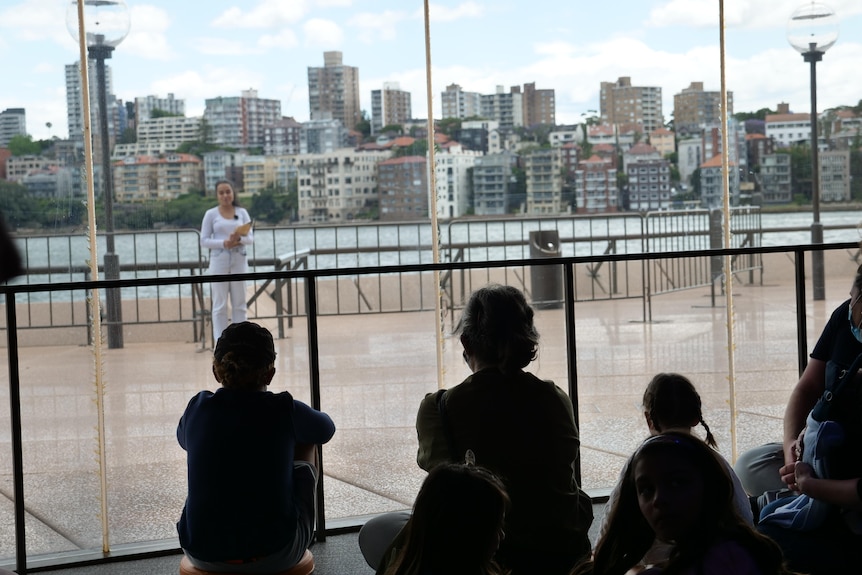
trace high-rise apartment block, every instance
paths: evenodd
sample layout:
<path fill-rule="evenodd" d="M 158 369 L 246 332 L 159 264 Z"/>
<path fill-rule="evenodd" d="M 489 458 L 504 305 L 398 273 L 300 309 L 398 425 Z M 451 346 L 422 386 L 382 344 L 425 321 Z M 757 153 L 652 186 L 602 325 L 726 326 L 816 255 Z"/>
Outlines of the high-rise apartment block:
<path fill-rule="evenodd" d="M 436 190 L 436 205 L 438 218 L 451 218 L 460 217 L 467 214 L 470 206 L 470 171 L 481 156 L 481 152 L 466 149 L 459 143 L 449 142 L 441 146 L 440 152 L 435 156 Z"/>
<path fill-rule="evenodd" d="M 297 121 L 292 117 L 287 117 L 274 123 L 264 127 L 264 137 L 265 141 L 264 150 L 265 155 L 269 156 L 282 155 L 295 155 L 300 153 L 300 147 L 302 128 L 302 124 Z"/>
<path fill-rule="evenodd" d="M 425 156 L 406 156 L 382 161 L 378 164 L 379 214 L 382 221 L 397 221 L 427 219 L 429 215 L 429 209 L 427 163 Z"/>
<path fill-rule="evenodd" d="M 185 116 L 185 101 L 182 99 L 176 99 L 173 93 L 168 93 L 167 97 L 163 98 L 153 95 L 135 98 L 134 108 L 135 110 L 135 120 L 137 124 L 147 120 L 151 119 L 154 110 L 158 110 L 176 116 Z"/>
<path fill-rule="evenodd" d="M 375 90 L 371 91 L 372 105 L 371 134 L 378 134 L 382 127 L 393 125 L 402 125 L 412 118 L 411 97 L 410 92 L 401 90 L 398 82 L 385 82 L 382 90 Z"/>
<path fill-rule="evenodd" d="M 265 127 L 281 120 L 281 102 L 277 100 L 259 98 L 256 90 L 243 90 L 240 97 L 219 97 L 205 100 L 204 120 L 213 143 L 240 148 L 261 147 L 265 145 Z"/>
<path fill-rule="evenodd" d="M 528 83 L 523 85 L 523 93 L 518 85 L 511 87 L 511 92 L 516 93 L 522 93 L 523 117 L 524 125 L 529 127 L 541 124 L 552 125 L 556 125 L 555 112 L 555 91 L 552 89 L 541 89 L 537 90 L 534 83 Z"/>
<path fill-rule="evenodd" d="M 692 82 L 689 87 L 674 95 L 674 130 L 682 136 L 697 133 L 704 125 L 722 124 L 721 107 L 721 93 L 717 91 L 704 91 L 703 82 Z M 727 92 L 728 117 L 733 114 L 733 92 Z"/>
<path fill-rule="evenodd" d="M 9 108 L 0 113 L 0 148 L 6 147 L 11 139 L 15 136 L 19 135 L 24 136 L 27 134 L 26 127 L 26 112 L 24 108 Z"/>
<path fill-rule="evenodd" d="M 562 152 L 559 147 L 537 149 L 524 156 L 524 168 L 526 175 L 527 196 L 526 201 L 526 212 L 530 215 L 546 215 L 557 214 L 567 211 L 568 206 L 562 206 L 563 172 Z"/>
<path fill-rule="evenodd" d="M 602 82 L 600 86 L 600 113 L 603 123 L 615 125 L 626 124 L 640 124 L 646 134 L 664 125 L 662 109 L 662 87 L 642 87 L 632 86 L 630 77 L 621 77 L 615 82 Z"/>
<path fill-rule="evenodd" d="M 498 121 L 500 129 L 510 129 L 516 127 L 524 126 L 523 94 L 516 92 L 505 92 L 504 86 L 497 86 L 496 93 L 488 95 L 481 95 L 480 100 L 480 115 L 486 119 Z"/>
<path fill-rule="evenodd" d="M 847 202 L 851 200 L 850 179 L 850 150 L 832 150 L 830 151 L 820 151 L 819 156 L 819 167 L 820 197 L 823 202 Z"/>
<path fill-rule="evenodd" d="M 342 53 L 338 51 L 324 52 L 324 67 L 308 67 L 308 81 L 310 120 L 317 120 L 335 119 L 340 121 L 347 130 L 353 130 L 361 118 L 359 82 L 359 71 L 357 67 L 343 65 L 342 60 Z"/>
<path fill-rule="evenodd" d="M 786 203 L 792 201 L 792 181 L 791 158 L 790 154 L 783 153 L 767 154 L 762 156 L 759 163 L 760 167 L 759 177 L 761 190 L 763 204 Z"/>
<path fill-rule="evenodd" d="M 476 157 L 473 172 L 473 184 L 474 214 L 479 215 L 504 215 L 510 213 L 511 208 L 517 208 L 516 203 L 524 198 L 513 198 L 514 179 L 512 170 L 517 166 L 517 156 L 509 151 L 503 151 L 499 153 Z"/>
<path fill-rule="evenodd" d="M 79 63 L 65 65 L 65 75 L 69 139 L 82 139 L 84 122 L 83 115 L 83 104 Z M 108 112 L 107 116 L 109 137 L 116 138 L 121 133 L 120 106 L 117 98 L 113 95 L 112 82 L 112 72 L 110 66 L 106 65 L 105 70 L 106 97 Z M 98 86 L 95 61 L 89 61 L 88 79 L 89 83 L 89 95 L 91 132 L 96 135 L 99 131 L 99 123 Z"/>
<path fill-rule="evenodd" d="M 203 163 L 199 157 L 189 154 L 170 154 L 162 157 L 129 157 L 113 163 L 115 195 L 119 202 L 143 202 L 157 200 L 173 200 L 192 189 L 199 188 L 203 182 Z"/>
<path fill-rule="evenodd" d="M 477 92 L 464 92 L 459 84 L 452 84 L 447 86 L 445 91 L 441 93 L 442 113 L 441 118 L 446 119 L 451 118 L 464 119 L 468 118 L 479 117 L 481 112 L 481 95 Z"/>
<path fill-rule="evenodd" d="M 602 213 L 618 211 L 618 190 L 616 176 L 616 170 L 610 160 L 594 155 L 590 158 L 580 162 L 574 176 L 574 194 L 577 213 Z"/>

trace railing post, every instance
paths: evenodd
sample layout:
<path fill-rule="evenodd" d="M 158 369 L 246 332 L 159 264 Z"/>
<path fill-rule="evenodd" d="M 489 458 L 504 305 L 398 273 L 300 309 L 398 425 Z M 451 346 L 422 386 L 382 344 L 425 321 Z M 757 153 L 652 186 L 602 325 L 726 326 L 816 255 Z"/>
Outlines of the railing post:
<path fill-rule="evenodd" d="M 317 320 L 317 306 L 316 277 L 306 277 L 306 306 L 309 364 L 310 390 L 311 407 L 317 410 L 321 410 L 320 372 L 319 355 L 319 342 Z M 323 481 L 324 472 L 323 468 L 322 445 L 317 445 L 318 475 L 316 506 L 316 540 L 322 542 L 326 539 L 325 503 Z"/>
<path fill-rule="evenodd" d="M 20 376 L 18 350 L 16 304 L 14 293 L 6 293 L 6 313 L 9 379 L 10 410 L 13 466 L 13 484 L 15 519 L 16 560 L 16 572 L 22 575 L 26 575 L 27 569 L 26 540 L 23 467 L 23 445 L 20 390 Z"/>
<path fill-rule="evenodd" d="M 573 264 L 563 264 L 564 280 L 565 320 L 567 349 L 571 351 L 567 355 L 568 381 L 568 392 L 572 403 L 576 427 L 580 432 L 580 426 L 578 392 L 577 360 L 575 351 L 576 341 L 576 335 L 574 277 Z M 581 460 L 579 456 L 574 471 L 577 485 L 582 486 Z"/>
<path fill-rule="evenodd" d="M 800 377 L 807 366 L 807 315 L 806 308 L 805 271 L 804 252 L 801 250 L 795 250 L 795 277 L 796 297 L 797 319 L 797 327 L 798 369 Z"/>

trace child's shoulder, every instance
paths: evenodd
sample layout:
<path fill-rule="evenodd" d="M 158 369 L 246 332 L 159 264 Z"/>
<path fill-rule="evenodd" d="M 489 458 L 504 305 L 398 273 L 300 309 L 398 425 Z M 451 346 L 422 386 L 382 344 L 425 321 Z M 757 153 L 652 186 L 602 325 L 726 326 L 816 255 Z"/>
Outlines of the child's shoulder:
<path fill-rule="evenodd" d="M 697 571 L 705 575 L 723 575 L 729 573 L 736 575 L 760 575 L 760 571 L 754 558 L 745 546 L 734 540 L 729 539 L 718 542 L 709 548 L 702 564 L 702 570 Z"/>

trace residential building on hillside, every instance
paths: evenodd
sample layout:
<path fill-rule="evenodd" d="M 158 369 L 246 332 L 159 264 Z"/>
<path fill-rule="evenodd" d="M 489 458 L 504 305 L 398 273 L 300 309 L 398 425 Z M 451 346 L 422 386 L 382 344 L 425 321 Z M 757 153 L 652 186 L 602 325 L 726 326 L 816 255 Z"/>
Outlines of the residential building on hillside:
<path fill-rule="evenodd" d="M 479 117 L 481 113 L 481 95 L 477 92 L 469 92 L 463 91 L 460 85 L 451 83 L 441 95 L 442 112 L 441 117 L 443 119 L 455 118 L 460 119 Z"/>
<path fill-rule="evenodd" d="M 570 205 L 563 205 L 562 195 L 563 189 L 563 164 L 561 147 L 536 149 L 523 156 L 524 167 L 526 178 L 526 214 L 531 215 L 548 215 L 564 213 L 570 210 Z"/>
<path fill-rule="evenodd" d="M 670 162 L 665 159 L 648 158 L 644 157 L 633 159 L 626 165 L 628 210 L 643 212 L 665 210 L 669 208 L 671 203 Z"/>
<path fill-rule="evenodd" d="M 523 85 L 523 93 L 518 85 L 511 87 L 511 92 L 516 93 L 522 93 L 523 117 L 523 121 L 525 126 L 529 127 L 541 124 L 552 125 L 556 125 L 555 108 L 555 93 L 554 89 L 541 89 L 537 90 L 534 83 L 528 83 Z"/>
<path fill-rule="evenodd" d="M 54 165 L 42 170 L 32 172 L 25 176 L 20 180 L 20 184 L 27 188 L 29 195 L 42 198 L 58 199 L 63 198 L 67 199 L 75 196 L 74 190 L 73 181 L 78 174 L 73 169 Z"/>
<path fill-rule="evenodd" d="M 14 182 L 21 183 L 24 177 L 32 173 L 42 172 L 59 166 L 58 161 L 39 155 L 25 155 L 21 156 L 10 156 L 6 162 L 6 180 Z"/>
<path fill-rule="evenodd" d="M 118 202 L 142 202 L 158 200 L 172 200 L 194 189 L 199 189 L 203 182 L 203 163 L 201 159 L 191 154 L 169 154 L 163 157 L 151 157 L 143 156 L 126 158 L 113 163 L 115 196 Z"/>
<path fill-rule="evenodd" d="M 777 148 L 787 148 L 796 143 L 807 143 L 811 142 L 810 113 L 790 113 L 788 104 L 782 103 L 779 107 L 778 113 L 766 115 L 765 122 L 766 136 L 773 139 Z"/>
<path fill-rule="evenodd" d="M 295 155 L 299 154 L 301 150 L 302 132 L 303 128 L 301 123 L 297 121 L 292 117 L 286 117 L 271 124 L 264 126 L 264 154 L 268 156 Z"/>
<path fill-rule="evenodd" d="M 26 112 L 24 108 L 8 108 L 0 113 L 0 148 L 4 148 L 8 146 L 9 141 L 16 136 L 27 136 L 26 125 Z"/>
<path fill-rule="evenodd" d="M 703 82 L 691 82 L 690 86 L 674 96 L 674 130 L 681 136 L 697 134 L 705 125 L 722 124 L 723 120 L 721 114 L 721 91 L 704 91 Z M 733 92 L 727 92 L 728 118 L 733 114 Z"/>
<path fill-rule="evenodd" d="M 634 145 L 623 153 L 623 172 L 628 173 L 628 164 L 635 163 L 645 163 L 653 161 L 661 160 L 662 156 L 655 147 L 645 143 L 639 143 Z"/>
<path fill-rule="evenodd" d="M 559 147 L 569 143 L 581 144 L 584 139 L 584 132 L 581 125 L 576 125 L 574 126 L 558 126 L 555 130 L 550 132 L 548 137 L 550 145 L 553 147 Z"/>
<path fill-rule="evenodd" d="M 242 177 L 243 185 L 242 196 L 252 196 L 260 193 L 270 186 L 278 187 L 285 191 L 289 189 L 292 182 L 296 181 L 298 170 L 298 155 L 290 155 L 272 156 L 268 155 L 255 155 L 242 157 Z"/>
<path fill-rule="evenodd" d="M 666 128 L 662 127 L 652 131 L 649 135 L 649 144 L 656 148 L 663 158 L 668 156 L 676 151 L 676 134 Z"/>
<path fill-rule="evenodd" d="M 455 131 L 453 138 L 463 145 L 465 149 L 484 153 L 488 153 L 489 149 L 489 140 L 491 130 L 495 130 L 499 128 L 499 123 L 495 121 L 485 120 L 473 120 L 462 122 L 460 130 Z"/>
<path fill-rule="evenodd" d="M 747 163 L 751 170 L 755 170 L 755 166 L 761 165 L 763 157 L 774 153 L 774 141 L 762 134 L 746 134 L 745 138 L 747 157 Z"/>
<path fill-rule="evenodd" d="M 174 149 L 183 143 L 196 141 L 201 138 L 201 129 L 202 117 L 167 116 L 159 118 L 142 120 L 137 123 L 137 142 L 143 144 L 154 142 L 161 142 Z"/>
<path fill-rule="evenodd" d="M 476 157 L 472 176 L 474 214 L 485 216 L 505 215 L 523 208 L 526 201 L 525 197 L 514 197 L 516 179 L 512 170 L 517 166 L 518 158 L 513 152 L 503 151 L 499 153 Z"/>
<path fill-rule="evenodd" d="M 240 97 L 218 97 L 205 100 L 204 120 L 212 142 L 226 146 L 241 148 L 259 147 L 263 149 L 265 142 L 264 127 L 282 119 L 280 100 L 259 98 L 256 89 L 242 90 Z"/>
<path fill-rule="evenodd" d="M 224 150 L 216 150 L 218 151 L 208 152 L 203 154 L 204 185 L 207 196 L 216 197 L 215 187 L 218 181 L 224 179 L 230 180 L 233 184 L 238 194 L 242 192 L 243 188 L 242 173 L 242 168 L 246 154 L 241 152 L 232 152 Z"/>
<path fill-rule="evenodd" d="M 411 96 L 410 92 L 401 90 L 398 82 L 385 82 L 381 90 L 372 90 L 371 95 L 372 108 L 371 133 L 376 135 L 384 126 L 401 125 L 412 118 Z"/>
<path fill-rule="evenodd" d="M 427 170 L 427 159 L 423 156 L 405 156 L 379 161 L 377 179 L 379 198 L 379 220 L 384 221 L 405 221 L 423 219 L 428 219 L 429 213 Z"/>
<path fill-rule="evenodd" d="M 636 123 L 642 125 L 646 134 L 664 125 L 662 109 L 662 87 L 640 87 L 632 86 L 630 77 L 621 77 L 615 82 L 602 82 L 600 86 L 600 114 L 603 122 L 614 125 Z"/>
<path fill-rule="evenodd" d="M 579 162 L 578 168 L 575 172 L 574 183 L 575 205 L 578 214 L 607 213 L 617 212 L 619 208 L 619 194 L 616 177 L 616 169 L 609 160 L 594 155 L 588 159 Z"/>
<path fill-rule="evenodd" d="M 185 116 L 185 100 L 175 98 L 173 93 L 168 93 L 167 98 L 162 98 L 152 95 L 141 97 L 136 97 L 134 103 L 134 113 L 136 125 L 140 126 L 140 123 L 151 119 L 152 114 L 154 110 L 159 110 L 177 116 Z"/>
<path fill-rule="evenodd" d="M 459 143 L 449 142 L 441 145 L 440 150 L 436 155 L 435 171 L 436 183 L 436 206 L 438 218 L 450 219 L 468 214 L 470 207 L 470 172 L 478 158 L 482 157 L 482 152 L 466 149 Z"/>
<path fill-rule="evenodd" d="M 312 120 L 301 123 L 300 140 L 300 154 L 320 154 L 332 152 L 341 148 L 346 147 L 348 132 L 339 120 L 331 119 Z"/>
<path fill-rule="evenodd" d="M 690 184 L 692 175 L 704 163 L 704 152 L 703 139 L 700 137 L 690 137 L 692 138 L 680 139 L 677 144 L 677 166 L 680 176 L 680 182 L 685 185 Z"/>
<path fill-rule="evenodd" d="M 760 170 L 759 177 L 762 201 L 765 204 L 789 203 L 792 199 L 792 186 L 791 155 L 786 153 L 763 154 L 759 161 Z"/>
<path fill-rule="evenodd" d="M 850 179 L 850 151 L 846 150 L 820 151 L 819 159 L 820 198 L 822 202 L 846 202 L 851 200 Z"/>
<path fill-rule="evenodd" d="M 503 86 L 497 86 L 497 93 L 486 95 L 481 95 L 480 102 L 480 116 L 486 119 L 495 120 L 499 122 L 500 129 L 509 129 L 522 126 L 524 125 L 523 107 L 523 95 L 519 93 L 505 92 Z"/>
<path fill-rule="evenodd" d="M 344 65 L 342 51 L 326 51 L 324 55 L 324 67 L 307 67 L 309 98 L 310 121 L 336 119 L 348 130 L 353 130 L 362 118 L 361 116 L 359 82 L 359 71 L 357 67 Z"/>
<path fill-rule="evenodd" d="M 723 155 L 717 155 L 700 165 L 701 207 L 709 209 L 720 208 L 723 204 L 724 192 Z M 739 173 L 735 162 L 728 162 L 728 184 L 731 206 L 739 205 L 740 187 Z"/>
<path fill-rule="evenodd" d="M 335 151 L 319 154 L 300 155 L 298 169 L 299 221 L 303 223 L 339 223 L 352 221 L 357 218 L 366 217 L 378 206 L 377 163 L 391 157 L 390 151 L 357 151 L 351 148 L 343 148 Z"/>

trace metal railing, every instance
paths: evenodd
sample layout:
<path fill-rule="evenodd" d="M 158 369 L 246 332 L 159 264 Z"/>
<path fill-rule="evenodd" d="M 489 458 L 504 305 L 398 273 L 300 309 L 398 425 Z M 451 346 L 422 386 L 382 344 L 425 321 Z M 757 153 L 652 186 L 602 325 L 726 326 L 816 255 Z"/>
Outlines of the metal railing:
<path fill-rule="evenodd" d="M 11 426 L 12 462 L 16 534 L 17 538 L 16 553 L 19 572 L 25 573 L 27 568 L 24 490 L 23 448 L 20 381 L 18 357 L 18 298 L 39 294 L 79 290 L 194 286 L 204 283 L 242 279 L 249 281 L 292 283 L 303 287 L 308 336 L 309 387 L 312 406 L 320 410 L 321 404 L 318 321 L 322 300 L 320 286 L 326 280 L 365 276 L 435 272 L 451 277 L 453 273 L 467 274 L 474 271 L 504 270 L 531 267 L 557 267 L 562 273 L 565 329 L 568 352 L 566 362 L 568 392 L 574 404 L 576 419 L 578 412 L 578 367 L 575 349 L 576 268 L 580 267 L 634 262 L 642 264 L 656 261 L 703 257 L 710 258 L 743 258 L 771 253 L 785 253 L 793 257 L 797 313 L 797 337 L 800 374 L 807 361 L 805 297 L 805 253 L 814 250 L 854 250 L 857 243 L 837 243 L 818 246 L 752 247 L 698 251 L 677 251 L 658 254 L 617 254 L 559 257 L 537 260 L 525 259 L 484 262 L 446 262 L 438 264 L 417 263 L 403 265 L 319 270 L 295 267 L 241 275 L 138 278 L 106 281 L 81 281 L 0 286 L 0 294 L 6 297 L 6 310 Z M 320 489 L 318 512 L 319 538 L 326 538 L 325 512 L 326 502 Z M 325 463 L 321 458 L 321 482 Z"/>

